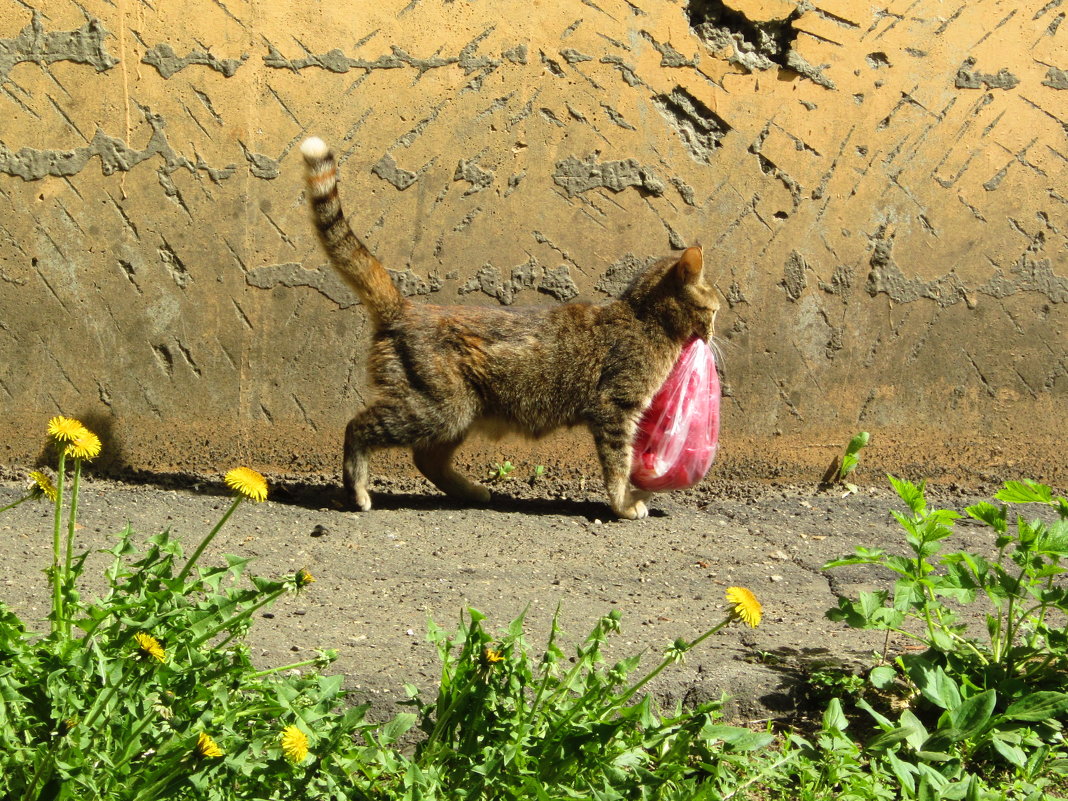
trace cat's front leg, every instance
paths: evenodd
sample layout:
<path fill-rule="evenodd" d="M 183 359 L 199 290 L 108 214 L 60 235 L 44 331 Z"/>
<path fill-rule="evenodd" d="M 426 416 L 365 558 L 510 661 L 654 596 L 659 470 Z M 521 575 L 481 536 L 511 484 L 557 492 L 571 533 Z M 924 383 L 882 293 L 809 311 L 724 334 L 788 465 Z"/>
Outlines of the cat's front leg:
<path fill-rule="evenodd" d="M 614 513 L 621 518 L 633 520 L 646 518 L 649 513 L 645 502 L 651 494 L 634 489 L 630 484 L 629 478 L 631 466 L 631 443 L 634 432 L 634 425 L 626 420 L 620 421 L 616 420 L 600 426 L 590 426 L 601 462 L 609 503 Z"/>

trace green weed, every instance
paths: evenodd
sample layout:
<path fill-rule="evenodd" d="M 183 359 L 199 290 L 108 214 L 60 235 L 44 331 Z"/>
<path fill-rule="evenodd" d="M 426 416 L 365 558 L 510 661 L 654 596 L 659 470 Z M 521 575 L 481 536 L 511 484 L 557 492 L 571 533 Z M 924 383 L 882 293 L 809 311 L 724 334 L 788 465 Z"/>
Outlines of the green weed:
<path fill-rule="evenodd" d="M 693 641 L 677 640 L 652 669 L 635 679 L 638 656 L 605 666 L 601 649 L 621 623 L 618 610 L 602 618 L 571 658 L 564 656 L 555 619 L 543 654 L 533 655 L 525 639 L 522 615 L 496 640 L 482 628 L 483 616 L 473 609 L 454 635 L 429 622 L 430 639 L 443 662 L 439 688 L 433 701 L 409 687 L 411 711 L 380 725 L 366 721 L 367 706 L 347 706 L 340 677 L 316 674 L 337 656 L 333 651 L 282 668 L 256 669 L 245 641 L 254 615 L 286 593 L 304 592 L 315 579 L 304 569 L 279 581 L 244 575 L 248 560 L 227 555 L 222 566 L 202 567 L 199 558 L 243 500 L 264 501 L 268 485 L 257 472 L 239 467 L 225 476 L 235 500 L 188 558 L 168 530 L 150 538 L 142 551 L 128 526 L 111 549 L 103 598 L 84 601 L 77 590 L 88 554 L 71 553 L 81 463 L 100 453 L 85 444 L 92 435 L 75 421 L 59 417 L 52 435 L 60 451 L 56 485 L 38 473 L 28 494 L 14 503 L 47 496 L 55 502 L 50 632 L 36 634 L 0 603 L 0 799 L 29 801 L 86 798 L 105 800 L 346 798 L 350 799 L 719 798 L 763 780 L 776 766 L 760 755 L 773 735 L 722 724 L 719 701 L 663 713 L 643 690 L 657 675 L 732 621 L 758 625 L 762 607 L 748 589 L 732 587 L 724 619 Z M 66 456 L 74 461 L 73 481 L 65 492 Z M 418 730 L 414 751 L 398 742 Z"/>
<path fill-rule="evenodd" d="M 869 714 L 880 732 L 865 744 L 866 755 L 896 776 L 907 797 L 978 798 L 988 789 L 981 777 L 1001 773 L 1030 797 L 1057 775 L 1068 771 L 1068 757 L 1063 748 L 1063 722 L 1068 712 L 1068 693 L 1063 691 L 1068 665 L 1068 644 L 1063 617 L 1068 608 L 1068 590 L 1056 582 L 1067 570 L 1061 562 L 1068 554 L 1068 501 L 1036 482 L 1008 482 L 995 497 L 1006 504 L 1038 503 L 1055 510 L 1058 519 L 1052 523 L 1016 516 L 1011 527 L 1008 507 L 981 503 L 966 509 L 968 516 L 992 528 L 998 552 L 993 560 L 964 551 L 938 555 L 961 515 L 951 510 L 929 510 L 922 485 L 890 478 L 910 513 L 894 512 L 912 555 L 889 554 L 879 549 L 858 548 L 853 556 L 827 562 L 826 569 L 848 565 L 875 565 L 895 575 L 894 589 L 860 593 L 856 600 L 841 597 L 827 617 L 860 628 L 883 629 L 911 639 L 926 648 L 921 654 L 906 654 L 872 670 L 869 679 L 875 690 L 899 692 L 909 703 L 895 721 L 861 699 L 856 706 Z M 981 592 L 988 603 L 985 640 L 970 634 L 958 610 L 976 601 Z"/>

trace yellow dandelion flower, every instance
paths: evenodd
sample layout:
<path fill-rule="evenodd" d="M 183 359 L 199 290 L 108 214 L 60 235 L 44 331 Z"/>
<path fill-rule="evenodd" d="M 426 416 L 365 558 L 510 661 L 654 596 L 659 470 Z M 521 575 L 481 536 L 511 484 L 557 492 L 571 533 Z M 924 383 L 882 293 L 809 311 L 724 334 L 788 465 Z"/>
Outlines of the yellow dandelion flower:
<path fill-rule="evenodd" d="M 752 628 L 758 626 L 762 617 L 762 606 L 752 591 L 743 587 L 728 587 L 725 594 L 727 600 L 732 606 L 732 614 L 743 621 Z"/>
<path fill-rule="evenodd" d="M 33 471 L 28 475 L 31 481 L 30 492 L 33 497 L 37 498 L 46 497 L 54 503 L 57 499 L 58 491 L 49 476 L 40 471 Z"/>
<path fill-rule="evenodd" d="M 210 736 L 202 731 L 198 735 L 196 744 L 194 750 L 194 754 L 203 758 L 217 758 L 223 756 L 224 753 Z"/>
<path fill-rule="evenodd" d="M 253 501 L 260 502 L 267 498 L 267 484 L 265 478 L 259 473 L 247 467 L 239 467 L 231 470 L 225 475 L 225 483 L 231 488 Z"/>
<path fill-rule="evenodd" d="M 284 757 L 294 763 L 300 763 L 306 758 L 309 752 L 308 747 L 308 738 L 299 728 L 294 725 L 289 725 L 283 731 L 281 737 L 281 747 Z"/>
<path fill-rule="evenodd" d="M 307 586 L 307 585 L 316 581 L 313 575 L 305 568 L 302 568 L 296 572 L 294 579 L 297 587 L 300 588 Z"/>
<path fill-rule="evenodd" d="M 483 657 L 486 662 L 491 664 L 503 661 L 504 657 L 501 651 L 499 650 L 488 648 L 483 649 Z"/>
<path fill-rule="evenodd" d="M 160 642 L 153 636 L 143 632 L 139 632 L 132 635 L 140 651 L 144 654 L 152 657 L 162 663 L 166 661 L 166 656 L 165 651 Z"/>
<path fill-rule="evenodd" d="M 55 416 L 49 420 L 47 431 L 49 435 L 58 441 L 63 442 L 73 442 L 88 433 L 88 430 L 80 421 L 62 416 Z"/>
<path fill-rule="evenodd" d="M 83 435 L 77 438 L 67 445 L 66 450 L 67 455 L 82 460 L 91 460 L 100 454 L 102 447 L 100 439 L 92 432 L 85 430 Z"/>

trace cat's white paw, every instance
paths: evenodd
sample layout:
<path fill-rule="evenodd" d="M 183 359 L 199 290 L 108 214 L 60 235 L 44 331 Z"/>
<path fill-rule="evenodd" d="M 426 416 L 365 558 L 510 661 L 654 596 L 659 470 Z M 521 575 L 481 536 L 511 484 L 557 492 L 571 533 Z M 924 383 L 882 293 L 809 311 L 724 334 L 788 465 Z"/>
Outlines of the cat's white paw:
<path fill-rule="evenodd" d="M 488 504 L 491 498 L 491 493 L 489 489 L 483 485 L 465 480 L 463 484 L 456 486 L 450 494 L 468 503 L 477 504 Z"/>
<path fill-rule="evenodd" d="M 614 510 L 617 515 L 622 518 L 631 520 L 648 518 L 649 513 L 648 508 L 643 500 L 635 500 L 632 504 L 621 507 Z"/>
<path fill-rule="evenodd" d="M 369 493 L 365 490 L 356 490 L 354 500 L 358 509 L 363 512 L 370 511 L 372 507 L 371 499 Z"/>

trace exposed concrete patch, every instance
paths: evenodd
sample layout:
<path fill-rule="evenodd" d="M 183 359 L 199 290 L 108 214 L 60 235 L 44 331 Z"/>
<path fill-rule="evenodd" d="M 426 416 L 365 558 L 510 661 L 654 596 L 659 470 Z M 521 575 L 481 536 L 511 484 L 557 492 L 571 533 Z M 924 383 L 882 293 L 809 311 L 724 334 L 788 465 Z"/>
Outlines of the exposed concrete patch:
<path fill-rule="evenodd" d="M 387 153 L 371 168 L 371 172 L 394 186 L 398 190 L 403 191 L 415 183 L 418 178 L 418 174 L 399 167 L 391 154 Z"/>
<path fill-rule="evenodd" d="M 706 105 L 680 86 L 676 86 L 670 93 L 657 95 L 652 98 L 652 102 L 680 137 L 686 150 L 695 161 L 706 164 L 710 163 L 714 150 L 721 146 L 720 142 L 731 129 L 727 122 Z"/>
<path fill-rule="evenodd" d="M 1035 260 L 1029 253 L 1024 253 L 1006 275 L 999 267 L 986 283 L 971 287 L 967 286 L 955 272 L 927 281 L 917 278 L 907 278 L 895 262 L 892 254 L 893 238 L 886 238 L 877 240 L 870 260 L 870 271 L 867 278 L 866 291 L 871 297 L 883 292 L 898 305 L 922 299 L 931 299 L 944 308 L 965 300 L 971 308 L 975 304 L 970 299 L 978 293 L 999 299 L 1021 292 L 1036 292 L 1043 295 L 1052 303 L 1068 303 L 1068 279 L 1054 274 L 1051 260 L 1047 258 Z"/>
<path fill-rule="evenodd" d="M 161 43 L 146 51 L 141 61 L 156 68 L 164 79 L 168 79 L 188 66 L 193 65 L 203 65 L 221 73 L 226 77 L 232 77 L 236 72 L 249 57 L 247 53 L 243 54 L 239 59 L 219 59 L 207 52 L 195 49 L 190 51 L 188 55 L 180 58 L 167 43 Z"/>
<path fill-rule="evenodd" d="M 34 8 L 31 22 L 12 39 L 0 39 L 0 86 L 8 81 L 10 71 L 16 64 L 29 62 L 46 65 L 61 61 L 67 61 L 92 66 L 98 73 L 107 70 L 118 64 L 119 60 L 107 52 L 104 42 L 109 33 L 98 19 L 90 17 L 82 27 L 76 30 L 48 32 L 44 30 L 42 13 Z"/>
<path fill-rule="evenodd" d="M 278 177 L 280 173 L 280 162 L 264 154 L 252 152 L 243 143 L 239 141 L 241 147 L 249 166 L 250 171 L 255 177 L 267 180 L 272 180 Z"/>
<path fill-rule="evenodd" d="M 249 286 L 269 290 L 279 286 L 290 288 L 301 287 L 309 287 L 319 292 L 343 309 L 360 303 L 355 294 L 343 281 L 331 267 L 312 270 L 306 269 L 300 264 L 293 262 L 263 266 L 246 272 L 246 281 Z"/>
<path fill-rule="evenodd" d="M 164 132 L 165 122 L 162 117 L 143 108 L 145 119 L 154 130 L 144 150 L 133 150 L 122 139 L 108 136 L 99 128 L 88 146 L 66 150 L 39 149 L 24 147 L 14 152 L 0 142 L 0 172 L 30 181 L 38 180 L 47 176 L 68 177 L 80 173 L 92 158 L 100 157 L 102 174 L 109 175 L 120 171 L 125 172 L 156 155 L 164 159 L 163 172 L 167 174 L 184 167 L 194 174 L 200 169 L 208 169 L 214 181 L 222 180 L 232 175 L 233 166 L 214 171 L 200 160 L 194 163 L 176 153 L 170 145 Z"/>
<path fill-rule="evenodd" d="M 579 291 L 566 265 L 561 265 L 554 269 L 543 268 L 532 256 L 528 261 L 511 269 L 509 279 L 504 279 L 499 269 L 488 263 L 483 265 L 458 291 L 462 294 L 479 291 L 505 305 L 511 305 L 515 302 L 517 294 L 523 290 L 534 289 L 549 295 L 560 301 L 565 302 L 576 296 Z"/>
<path fill-rule="evenodd" d="M 495 175 L 494 171 L 484 169 L 477 163 L 478 157 L 470 160 L 460 159 L 454 174 L 454 181 L 466 181 L 472 185 L 463 193 L 465 197 L 483 190 L 491 185 Z"/>
<path fill-rule="evenodd" d="M 725 53 L 729 61 L 752 72 L 776 69 L 785 67 L 828 89 L 836 89 L 834 82 L 823 74 L 823 68 L 811 64 L 791 47 L 798 34 L 792 24 L 812 7 L 806 2 L 796 3 L 785 17 L 760 20 L 752 20 L 743 13 L 727 6 L 720 0 L 689 0 L 686 10 L 691 28 L 715 53 Z"/>
<path fill-rule="evenodd" d="M 698 63 L 698 59 L 696 54 L 694 58 L 687 59 L 668 42 L 662 43 L 658 42 L 649 31 L 642 30 L 641 35 L 661 54 L 661 59 L 660 66 L 667 68 L 679 68 L 696 67 Z"/>
<path fill-rule="evenodd" d="M 1050 65 L 1046 76 L 1042 83 L 1044 85 L 1059 90 L 1068 90 L 1068 70 L 1062 70 Z"/>
<path fill-rule="evenodd" d="M 553 269 L 546 268 L 542 279 L 537 286 L 538 291 L 549 295 L 562 302 L 566 302 L 579 294 L 579 290 L 571 276 L 567 265 L 560 265 Z"/>
<path fill-rule="evenodd" d="M 820 281 L 818 285 L 821 290 L 833 295 L 843 295 L 846 291 L 850 289 L 854 281 L 855 271 L 853 268 L 839 264 L 835 269 L 829 282 Z"/>
<path fill-rule="evenodd" d="M 781 284 L 784 288 L 788 298 L 792 301 L 798 301 L 807 284 L 806 272 L 809 267 L 802 255 L 795 250 L 791 252 L 784 265 L 784 278 Z"/>
<path fill-rule="evenodd" d="M 483 32 L 462 48 L 457 56 L 443 56 L 435 55 L 428 58 L 414 57 L 398 46 L 391 46 L 391 53 L 382 55 L 373 61 L 361 58 L 350 58 L 337 48 L 322 54 L 308 54 L 301 58 L 290 59 L 284 56 L 274 44 L 268 42 L 268 54 L 263 57 L 264 64 L 272 68 L 296 71 L 314 67 L 341 74 L 354 70 L 361 70 L 368 73 L 377 70 L 414 69 L 421 75 L 427 71 L 455 65 L 459 67 L 467 74 L 478 71 L 492 71 L 502 64 L 501 59 L 477 55 L 478 45 L 493 31 L 492 27 Z M 526 59 L 525 45 L 518 45 L 507 50 L 501 57 L 512 63 L 524 64 Z"/>
<path fill-rule="evenodd" d="M 629 187 L 634 187 L 654 195 L 662 194 L 665 187 L 652 168 L 643 166 L 632 158 L 624 160 L 598 163 L 595 154 L 591 154 L 581 161 L 574 156 L 570 156 L 556 163 L 553 176 L 554 182 L 566 190 L 569 197 L 597 188 L 606 188 L 614 192 L 619 192 Z"/>
<path fill-rule="evenodd" d="M 1019 84 L 1020 80 L 1005 68 L 1000 68 L 996 74 L 983 73 L 975 69 L 976 59 L 969 56 L 958 69 L 954 85 L 959 89 L 1002 89 L 1006 90 L 1011 89 Z"/>
<path fill-rule="evenodd" d="M 343 309 L 360 304 L 359 299 L 331 267 L 325 266 L 320 269 L 305 269 L 301 264 L 289 262 L 256 268 L 246 273 L 246 283 L 256 288 L 270 290 L 280 286 L 288 288 L 307 287 L 314 289 Z M 440 291 L 444 282 L 436 275 L 432 274 L 425 279 L 418 276 L 409 268 L 403 271 L 389 270 L 394 283 L 404 296 L 426 295 Z"/>
<path fill-rule="evenodd" d="M 627 287 L 637 274 L 657 261 L 655 256 L 640 258 L 629 253 L 608 267 L 606 271 L 594 286 L 596 290 L 617 298 Z"/>

